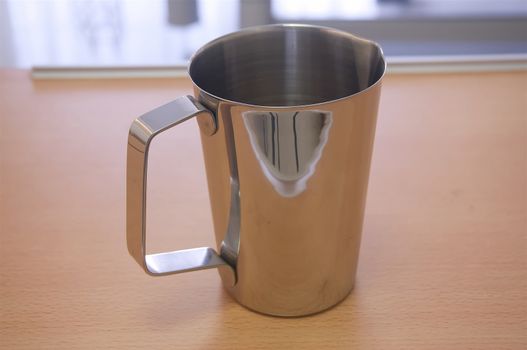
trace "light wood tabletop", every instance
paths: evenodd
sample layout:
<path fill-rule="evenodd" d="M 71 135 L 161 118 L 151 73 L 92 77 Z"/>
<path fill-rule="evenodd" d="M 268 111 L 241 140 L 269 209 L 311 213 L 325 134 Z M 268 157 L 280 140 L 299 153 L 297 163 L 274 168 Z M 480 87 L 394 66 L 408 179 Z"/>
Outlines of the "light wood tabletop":
<path fill-rule="evenodd" d="M 128 127 L 133 118 L 192 89 L 187 79 L 57 80 L 32 81 L 28 71 L 2 70 L 0 76 L 0 347 L 6 349 L 102 349 L 106 348 L 183 349 L 526 349 L 527 337 L 527 72 L 418 75 L 388 75 L 383 87 L 356 288 L 345 301 L 326 312 L 303 318 L 281 318 L 259 315 L 240 306 L 223 291 L 216 270 L 153 278 L 145 274 L 127 253 L 125 239 L 125 157 Z M 149 186 L 150 246 L 154 251 L 214 245 L 208 196 L 197 125 L 191 121 L 160 137 L 152 147 Z"/>

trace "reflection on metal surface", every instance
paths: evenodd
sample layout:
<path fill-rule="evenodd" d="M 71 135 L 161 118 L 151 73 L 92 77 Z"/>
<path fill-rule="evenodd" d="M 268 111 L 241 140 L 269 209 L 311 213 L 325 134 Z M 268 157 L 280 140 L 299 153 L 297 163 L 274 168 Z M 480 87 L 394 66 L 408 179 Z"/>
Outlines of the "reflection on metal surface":
<path fill-rule="evenodd" d="M 230 199 L 230 203 L 228 217 L 228 223 L 226 231 L 220 245 L 220 255 L 231 267 L 236 268 L 240 245 L 240 229 L 241 219 L 240 190 L 238 168 L 238 162 L 235 147 L 235 142 L 232 121 L 229 117 L 222 116 L 222 119 L 224 128 L 225 144 L 227 148 L 228 163 L 229 167 Z"/>
<path fill-rule="evenodd" d="M 314 172 L 327 140 L 332 121 L 331 112 L 313 111 L 285 112 L 251 112 L 243 113 L 243 119 L 249 135 L 252 148 L 265 175 L 277 192 L 286 197 L 293 197 L 305 190 L 307 181 Z"/>

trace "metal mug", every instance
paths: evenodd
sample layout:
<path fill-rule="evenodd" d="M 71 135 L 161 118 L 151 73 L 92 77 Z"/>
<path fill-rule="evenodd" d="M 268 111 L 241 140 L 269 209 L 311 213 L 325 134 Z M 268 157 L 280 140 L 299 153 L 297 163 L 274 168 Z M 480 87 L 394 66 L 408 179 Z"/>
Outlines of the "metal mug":
<path fill-rule="evenodd" d="M 129 253 L 149 275 L 162 275 L 217 267 L 227 292 L 242 305 L 261 313 L 282 316 L 301 316 L 325 310 L 343 300 L 353 288 L 357 265 L 370 165 L 381 85 L 386 66 L 381 48 L 375 43 L 335 29 L 303 25 L 271 25 L 246 29 L 218 38 L 197 51 L 190 62 L 189 73 L 194 89 L 194 96 L 184 96 L 139 117 L 130 126 L 127 153 L 127 242 Z M 217 250 L 208 247 L 146 255 L 146 182 L 149 145 L 155 135 L 196 116 L 199 124 L 208 183 Z"/>

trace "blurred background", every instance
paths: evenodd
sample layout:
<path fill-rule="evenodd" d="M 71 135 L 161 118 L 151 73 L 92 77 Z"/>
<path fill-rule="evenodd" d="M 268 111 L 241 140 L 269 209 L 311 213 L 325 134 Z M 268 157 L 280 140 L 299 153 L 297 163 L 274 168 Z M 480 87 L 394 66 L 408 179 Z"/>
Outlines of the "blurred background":
<path fill-rule="evenodd" d="M 416 61 L 421 58 L 462 56 L 523 57 L 527 52 L 527 0 L 273 0 L 70 0 L 0 0 L 0 67 L 36 67 L 184 67 L 194 51 L 213 38 L 245 27 L 273 23 L 307 23 L 335 27 L 377 41 L 382 45 L 389 61 L 406 57 Z"/>

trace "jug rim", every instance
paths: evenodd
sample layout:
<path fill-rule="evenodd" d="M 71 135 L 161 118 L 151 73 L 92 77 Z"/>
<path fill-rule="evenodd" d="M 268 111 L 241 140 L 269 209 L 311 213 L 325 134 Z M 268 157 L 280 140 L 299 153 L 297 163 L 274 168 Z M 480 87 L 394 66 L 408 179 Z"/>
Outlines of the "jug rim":
<path fill-rule="evenodd" d="M 372 40 L 366 39 L 348 32 L 330 27 L 307 24 L 285 23 L 279 24 L 271 24 L 247 27 L 240 30 L 222 35 L 208 42 L 202 46 L 191 56 L 187 69 L 187 73 L 193 84 L 201 92 L 217 101 L 237 105 L 263 109 L 281 110 L 295 108 L 307 108 L 314 107 L 342 101 L 366 93 L 380 85 L 386 73 L 387 67 L 386 59 L 381 46 L 376 42 Z M 207 91 L 198 84 L 191 73 L 192 65 L 198 57 L 219 43 L 225 42 L 248 35 L 255 33 L 269 32 L 275 30 L 282 30 L 288 28 L 295 28 L 316 30 L 347 38 L 351 40 L 364 42 L 374 47 L 378 50 L 379 56 L 382 66 L 382 72 L 373 84 L 357 92 L 352 93 L 345 96 L 327 100 L 322 102 L 290 105 L 274 105 L 256 104 L 239 101 L 222 97 Z"/>

